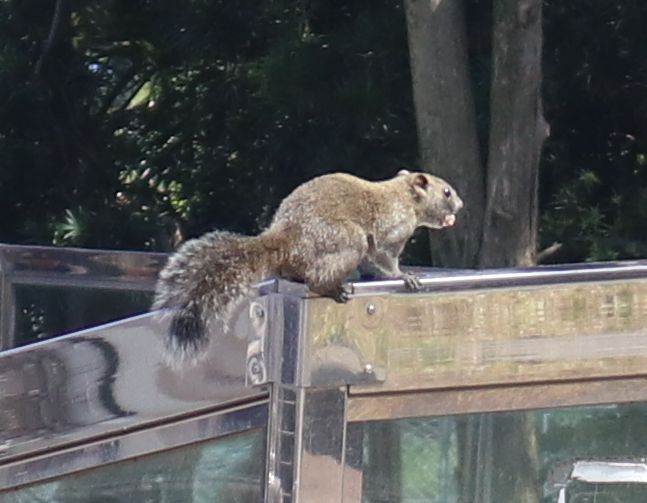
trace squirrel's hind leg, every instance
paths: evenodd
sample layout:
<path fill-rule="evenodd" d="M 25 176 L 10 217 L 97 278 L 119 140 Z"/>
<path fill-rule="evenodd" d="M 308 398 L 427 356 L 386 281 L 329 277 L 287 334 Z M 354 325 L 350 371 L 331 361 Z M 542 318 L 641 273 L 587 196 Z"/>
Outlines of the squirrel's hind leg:
<path fill-rule="evenodd" d="M 357 226 L 353 224 L 348 224 L 343 227 L 335 226 L 335 235 L 329 235 L 326 241 L 310 241 L 318 245 L 313 254 L 314 259 L 309 261 L 303 275 L 303 279 L 309 289 L 315 293 L 332 298 L 338 302 L 346 302 L 349 298 L 349 291 L 344 286 L 344 281 L 359 265 L 366 255 L 368 248 L 368 243 L 365 233 Z"/>
<path fill-rule="evenodd" d="M 338 302 L 345 302 L 349 300 L 349 293 L 343 284 L 344 280 L 357 268 L 363 257 L 363 250 L 351 249 L 325 254 L 319 256 L 308 268 L 305 275 L 305 282 L 311 291 L 332 298 Z"/>

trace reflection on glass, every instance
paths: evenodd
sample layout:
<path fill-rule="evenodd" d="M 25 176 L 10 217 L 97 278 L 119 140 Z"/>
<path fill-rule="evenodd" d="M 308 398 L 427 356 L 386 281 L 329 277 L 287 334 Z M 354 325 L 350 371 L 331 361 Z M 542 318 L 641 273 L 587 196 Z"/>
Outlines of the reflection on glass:
<path fill-rule="evenodd" d="M 562 498 L 558 503 L 624 503 L 643 502 L 647 501 L 647 490 L 644 485 L 632 484 L 588 484 L 576 482 L 564 491 Z"/>
<path fill-rule="evenodd" d="M 576 502 L 587 503 L 622 502 L 627 501 L 632 502 L 647 501 L 647 465 L 643 462 L 620 462 L 608 460 L 588 461 L 575 461 L 568 479 L 560 490 L 558 503 Z"/>
<path fill-rule="evenodd" d="M 110 465 L 42 484 L 35 485 L 0 494 L 1 503 L 113 503 L 124 502 L 153 503 L 165 502 L 208 503 L 216 502 L 229 503 L 244 503 L 260 501 L 265 459 L 265 430 L 254 430 L 248 432 L 205 443 L 197 444 Z"/>
<path fill-rule="evenodd" d="M 529 412 L 519 412 L 368 422 L 357 426 L 363 428 L 363 468 L 362 501 L 366 503 L 398 502 L 463 503 L 487 503 L 516 501 L 546 503 L 600 503 L 605 502 L 644 503 L 647 499 L 647 404 L 632 404 L 559 409 Z"/>
<path fill-rule="evenodd" d="M 16 311 L 16 332 L 15 345 L 17 346 L 69 332 L 97 325 L 147 311 L 152 298 L 152 292 L 80 288 L 32 286 L 17 285 L 15 289 Z"/>

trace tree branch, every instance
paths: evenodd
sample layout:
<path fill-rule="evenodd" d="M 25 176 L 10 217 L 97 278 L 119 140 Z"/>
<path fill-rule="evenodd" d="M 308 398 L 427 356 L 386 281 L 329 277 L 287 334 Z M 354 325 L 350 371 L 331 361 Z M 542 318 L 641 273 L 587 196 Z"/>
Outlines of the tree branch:
<path fill-rule="evenodd" d="M 64 23 L 69 17 L 69 6 L 67 0 L 57 0 L 48 36 L 43 45 L 43 50 L 35 66 L 34 76 L 37 80 L 41 78 L 44 66 L 50 57 L 53 50 L 60 37 Z"/>
<path fill-rule="evenodd" d="M 563 244 L 558 242 L 554 242 L 553 244 L 544 249 L 537 253 L 537 263 L 541 263 L 551 256 L 558 252 L 563 246 Z"/>

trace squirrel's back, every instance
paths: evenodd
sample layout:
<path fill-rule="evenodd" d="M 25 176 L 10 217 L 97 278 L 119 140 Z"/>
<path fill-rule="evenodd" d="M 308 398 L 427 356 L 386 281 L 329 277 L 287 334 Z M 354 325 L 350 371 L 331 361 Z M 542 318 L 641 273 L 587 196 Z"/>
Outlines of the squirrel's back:
<path fill-rule="evenodd" d="M 381 213 L 380 207 L 391 202 L 386 199 L 396 200 L 395 194 L 388 196 L 389 189 L 397 178 L 377 182 L 369 181 L 347 173 L 333 173 L 320 176 L 306 182 L 299 186 L 284 199 L 276 211 L 270 228 L 287 224 L 299 226 L 303 225 L 305 219 L 311 219 L 344 222 L 356 222 L 361 225 L 371 225 Z"/>

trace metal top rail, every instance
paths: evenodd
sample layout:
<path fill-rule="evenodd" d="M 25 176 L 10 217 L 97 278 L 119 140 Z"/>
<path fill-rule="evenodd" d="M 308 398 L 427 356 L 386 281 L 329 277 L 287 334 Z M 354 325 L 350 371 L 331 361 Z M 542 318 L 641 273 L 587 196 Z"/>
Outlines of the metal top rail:
<path fill-rule="evenodd" d="M 9 280 L 15 284 L 48 285 L 120 289 L 153 290 L 158 273 L 169 255 L 161 253 L 46 247 L 42 246 L 28 246 L 0 244 L 0 271 L 4 280 Z"/>
<path fill-rule="evenodd" d="M 57 288 L 66 290 L 93 289 L 97 291 L 136 292 L 145 292 L 152 293 L 158 272 L 165 262 L 167 255 L 162 253 L 153 253 L 31 246 L 0 244 L 0 350 L 12 347 L 16 344 L 17 318 L 17 288 Z M 84 327 L 76 324 L 69 328 L 76 329 Z M 95 320 L 104 323 L 105 319 Z"/>

